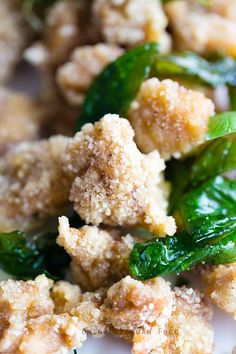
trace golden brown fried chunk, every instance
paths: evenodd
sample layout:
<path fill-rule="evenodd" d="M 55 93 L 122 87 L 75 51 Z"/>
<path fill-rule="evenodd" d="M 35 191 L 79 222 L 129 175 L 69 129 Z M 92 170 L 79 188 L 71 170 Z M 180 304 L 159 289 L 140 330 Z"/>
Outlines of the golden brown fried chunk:
<path fill-rule="evenodd" d="M 15 0 L 1 0 L 0 3 L 0 83 L 5 82 L 11 75 L 14 69 L 16 64 L 20 61 L 22 51 L 27 43 L 27 34 L 28 30 L 25 25 L 23 17 L 20 11 L 19 1 Z"/>
<path fill-rule="evenodd" d="M 210 6 L 208 7 L 207 8 L 208 11 L 215 13 L 223 17 L 225 17 L 234 21 L 236 20 L 236 4 L 235 0 L 211 0 L 210 2 Z"/>
<path fill-rule="evenodd" d="M 44 354 L 64 353 L 70 349 L 81 346 L 83 341 L 86 339 L 86 335 L 83 331 L 83 327 L 78 318 L 71 316 L 67 313 L 57 315 L 53 313 L 54 309 L 54 303 L 50 296 L 50 290 L 53 285 L 53 281 L 49 280 L 43 275 L 36 277 L 35 281 L 17 281 L 11 280 L 0 282 L 0 352 L 12 354 L 33 354 L 37 353 Z"/>
<path fill-rule="evenodd" d="M 214 6 L 209 12 L 208 7 L 200 6 L 198 1 L 194 1 L 176 0 L 177 1 L 172 1 L 165 6 L 166 12 L 170 22 L 170 26 L 173 32 L 174 38 L 174 42 L 177 48 L 182 50 L 185 49 L 195 51 L 202 54 L 208 54 L 214 52 L 220 52 L 235 57 L 236 55 L 236 25 L 233 19 L 222 16 L 220 16 L 222 11 L 220 9 L 214 13 Z"/>
<path fill-rule="evenodd" d="M 54 67 L 65 62 L 69 57 L 71 51 L 76 47 L 87 43 L 94 42 L 93 36 L 97 36 L 97 32 L 94 26 L 90 22 L 90 18 L 89 1 L 85 0 L 60 0 L 51 6 L 47 14 L 44 26 L 45 27 L 44 31 L 45 35 L 43 41 L 36 43 L 25 51 L 25 58 L 34 65 L 42 67 Z"/>
<path fill-rule="evenodd" d="M 59 135 L 46 140 L 36 142 L 26 143 L 22 143 L 16 146 L 0 159 L 0 182 L 1 186 L 0 203 L 0 230 L 4 231 L 17 229 L 24 230 L 32 229 L 36 225 L 42 222 L 45 218 L 61 212 L 68 204 L 68 200 L 69 190 L 71 185 L 70 180 L 66 175 L 62 169 L 61 157 L 67 143 L 68 139 Z"/>
<path fill-rule="evenodd" d="M 163 278 L 158 278 L 143 282 L 135 280 L 128 276 L 119 282 L 113 285 L 107 292 L 107 297 L 101 307 L 103 313 L 105 325 L 112 333 L 123 337 L 133 342 L 132 354 L 146 354 L 150 353 L 167 354 L 208 354 L 213 353 L 213 332 L 209 322 L 211 315 L 211 310 L 200 294 L 191 289 L 183 288 L 177 288 L 172 292 L 169 285 Z"/>
<path fill-rule="evenodd" d="M 163 347 L 163 353 L 168 354 L 212 354 L 214 350 L 214 337 L 212 328 L 209 321 L 211 320 L 212 312 L 207 302 L 200 293 L 190 288 L 176 288 L 174 292 L 175 298 L 175 305 L 166 329 L 167 339 Z"/>
<path fill-rule="evenodd" d="M 37 138 L 39 133 L 39 124 L 41 117 L 41 111 L 33 101 L 26 95 L 11 91 L 4 88 L 0 86 L 0 154 L 11 144 L 17 143 L 23 141 L 33 140 Z"/>
<path fill-rule="evenodd" d="M 233 264 L 229 264 L 217 266 L 211 271 L 205 272 L 204 277 L 207 286 L 206 291 L 207 294 L 213 302 L 217 304 L 220 308 L 227 312 L 232 314 L 236 320 L 236 263 L 231 263 Z"/>
<path fill-rule="evenodd" d="M 84 330 L 88 331 L 90 333 L 95 336 L 100 336 L 104 334 L 105 329 L 101 313 L 100 307 L 103 301 L 105 294 L 105 290 L 100 289 L 99 291 L 89 293 L 89 292 L 82 294 L 80 288 L 76 285 L 69 284 L 68 282 L 62 281 L 58 281 L 53 287 L 51 294 L 55 304 L 55 313 L 59 314 L 68 313 L 72 316 L 74 316 L 78 319 Z"/>
<path fill-rule="evenodd" d="M 84 125 L 81 132 L 77 133 L 70 142 L 64 155 L 64 167 L 67 172 L 72 174 L 75 179 L 73 183 L 69 199 L 74 202 L 74 208 L 85 222 L 97 225 L 101 223 L 115 226 L 120 225 L 127 226 L 142 225 L 160 236 L 173 235 L 175 231 L 175 223 L 173 218 L 166 215 L 167 206 L 168 186 L 164 180 L 162 172 L 165 167 L 164 162 L 160 157 L 157 150 L 147 155 L 141 154 L 133 140 L 134 133 L 128 121 L 116 115 L 107 114 L 98 123 Z"/>
<path fill-rule="evenodd" d="M 59 235 L 57 241 L 59 245 L 65 248 L 65 249 L 72 258 L 72 264 L 71 264 L 74 281 L 86 290 L 97 290 L 99 287 L 111 285 L 115 281 L 119 280 L 125 275 L 129 274 L 129 265 L 128 258 L 133 246 L 138 241 L 130 235 L 123 237 L 115 237 L 107 232 L 91 226 L 85 226 L 78 229 L 69 228 L 69 223 L 67 217 L 61 217 L 59 220 Z"/>
<path fill-rule="evenodd" d="M 115 0 L 95 0 L 93 6 L 93 14 L 100 25 L 103 36 L 106 42 L 110 43 L 114 43 L 130 47 L 143 42 L 158 42 L 162 36 L 167 23 L 164 13 L 159 0 L 123 0 L 119 1 Z M 169 44 L 169 39 L 165 33 L 164 37 L 166 38 L 163 40 L 168 42 L 167 47 Z"/>
<path fill-rule="evenodd" d="M 141 151 L 147 153 L 152 151 L 157 148 L 163 158 L 168 159 L 172 156 L 177 158 L 186 153 L 190 152 L 200 144 L 205 142 L 205 134 L 207 130 L 208 120 L 214 113 L 214 105 L 212 101 L 208 99 L 200 92 L 190 90 L 169 79 L 160 81 L 156 78 L 146 80 L 143 84 L 136 99 L 132 104 L 129 113 L 129 119 L 135 131 L 135 139 Z"/>
<path fill-rule="evenodd" d="M 80 106 L 84 99 L 86 93 L 90 85 L 94 79 L 106 65 L 115 60 L 119 56 L 124 52 L 120 47 L 114 45 L 104 44 L 98 44 L 93 46 L 88 46 L 78 47 L 74 52 L 71 57 L 71 61 L 65 64 L 59 68 L 57 75 L 57 82 L 63 94 L 67 100 L 70 104 L 76 106 Z"/>

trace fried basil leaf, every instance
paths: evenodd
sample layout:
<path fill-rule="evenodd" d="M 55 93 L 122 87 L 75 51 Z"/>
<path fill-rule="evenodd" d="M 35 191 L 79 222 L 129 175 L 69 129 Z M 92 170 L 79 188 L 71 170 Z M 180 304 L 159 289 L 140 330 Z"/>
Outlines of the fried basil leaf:
<path fill-rule="evenodd" d="M 32 236 L 27 235 L 23 232 L 18 231 L 14 231 L 9 233 L 0 233 L 0 268 L 4 271 L 18 278 L 23 279 L 33 278 L 39 274 L 44 273 L 53 278 L 62 278 L 69 263 L 69 258 L 63 249 L 56 244 L 56 239 L 57 235 L 48 233 L 46 234 L 39 234 Z"/>
<path fill-rule="evenodd" d="M 142 83 L 148 77 L 155 57 L 159 51 L 159 45 L 152 43 L 146 43 L 128 51 L 122 56 L 107 66 L 98 76 L 93 82 L 89 90 L 82 108 L 82 111 L 78 119 L 76 130 L 80 130 L 85 123 L 97 121 L 107 113 L 113 113 L 125 116 L 131 102 L 135 98 Z"/>
<path fill-rule="evenodd" d="M 202 84 L 213 87 L 226 85 L 231 86 L 236 86 L 236 61 L 230 57 L 226 57 L 209 60 L 203 58 L 192 52 L 182 52 L 182 53 L 159 55 L 155 60 L 153 71 L 153 74 L 161 78 L 171 77 L 175 77 L 195 83 Z"/>
<path fill-rule="evenodd" d="M 208 125 L 208 131 L 207 129 L 206 139 L 209 140 L 215 139 L 229 134 L 236 133 L 236 113 L 235 111 L 231 111 L 229 112 L 225 112 L 217 114 L 214 116 L 210 117 Z"/>
<path fill-rule="evenodd" d="M 221 175 L 226 172 L 236 169 L 236 138 L 229 139 L 223 137 L 214 141 L 211 144 L 207 145 L 200 155 L 191 166 L 190 178 L 192 183 L 195 184 L 204 181 L 217 175 Z"/>

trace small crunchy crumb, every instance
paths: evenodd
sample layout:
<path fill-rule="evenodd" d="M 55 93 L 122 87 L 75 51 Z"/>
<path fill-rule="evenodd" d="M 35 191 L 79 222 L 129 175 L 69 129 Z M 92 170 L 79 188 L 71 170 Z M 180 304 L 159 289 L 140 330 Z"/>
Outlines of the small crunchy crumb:
<path fill-rule="evenodd" d="M 123 53 L 123 49 L 117 46 L 110 44 L 103 44 L 102 43 L 92 46 L 86 46 L 78 47 L 74 52 L 71 57 L 71 61 L 58 68 L 57 77 L 57 82 L 63 94 L 69 103 L 74 106 L 80 106 L 84 99 L 86 93 L 90 85 L 94 79 L 102 70 L 106 65 L 113 61 Z"/>
<path fill-rule="evenodd" d="M 206 293 L 214 303 L 218 305 L 221 309 L 233 315 L 236 320 L 236 262 L 231 264 L 221 265 L 217 266 L 212 270 L 204 272 L 204 279 L 206 283 L 207 287 L 206 289 Z"/>
<path fill-rule="evenodd" d="M 3 83 L 10 78 L 17 63 L 20 61 L 22 52 L 28 41 L 28 33 L 29 29 L 27 27 L 22 14 L 20 10 L 20 1 L 12 0 L 1 0 L 0 3 L 0 82 Z"/>
<path fill-rule="evenodd" d="M 6 150 L 9 146 L 9 145 L 23 141 L 36 140 L 39 134 L 40 123 L 41 115 L 41 111 L 37 105 L 33 101 L 31 98 L 23 94 L 8 90 L 6 88 L 0 87 L 0 154 Z"/>
<path fill-rule="evenodd" d="M 202 54 L 209 54 L 217 52 L 236 57 L 236 35 L 235 12 L 231 10 L 228 11 L 232 13 L 232 16 L 222 14 L 222 5 L 230 10 L 229 1 L 221 1 L 221 6 L 217 6 L 213 0 L 213 6 L 206 7 L 200 6 L 198 1 L 194 1 L 176 0 L 166 4 L 165 9 L 170 22 L 170 26 L 174 36 L 174 42 L 176 47 L 181 50 L 185 49 L 195 51 Z"/>
<path fill-rule="evenodd" d="M 71 265 L 74 281 L 86 290 L 95 290 L 101 287 L 110 285 L 114 282 L 119 280 L 124 276 L 129 274 L 129 255 L 134 245 L 138 240 L 129 235 L 122 237 L 115 237 L 107 232 L 91 226 L 85 226 L 78 229 L 69 228 L 69 223 L 67 217 L 59 217 L 59 235 L 57 239 L 58 244 L 64 248 L 72 258 L 72 263 Z"/>
<path fill-rule="evenodd" d="M 203 93 L 187 89 L 176 82 L 168 79 L 160 81 L 156 78 L 152 78 L 145 81 L 142 85 L 136 99 L 132 104 L 129 113 L 129 119 L 135 131 L 135 139 L 142 152 L 148 153 L 157 148 L 163 158 L 168 159 L 172 156 L 177 158 L 186 153 L 190 152 L 200 144 L 205 142 L 205 134 L 207 130 L 208 120 L 214 113 L 214 105 L 212 101 L 205 97 Z"/>
<path fill-rule="evenodd" d="M 173 235 L 175 231 L 175 222 L 173 218 L 166 215 L 169 186 L 164 180 L 162 172 L 165 168 L 164 162 L 160 157 L 157 150 L 147 155 L 141 154 L 133 140 L 134 132 L 127 120 L 116 115 L 108 114 L 97 123 L 84 125 L 81 132 L 77 133 L 69 143 L 63 159 L 65 171 L 73 176 L 74 180 L 70 194 L 70 200 L 74 202 L 74 207 L 82 219 L 95 225 L 102 223 L 114 226 L 130 226 L 141 225 L 147 228 L 152 232 L 160 236 Z"/>
<path fill-rule="evenodd" d="M 54 314 L 54 303 L 50 296 L 50 290 L 53 285 L 53 281 L 43 275 L 36 277 L 35 281 L 17 281 L 11 280 L 0 282 L 0 353 L 16 354 L 20 353 L 25 354 L 61 354 L 66 352 L 71 349 L 81 346 L 86 337 L 82 324 L 77 317 L 69 315 L 68 313 L 58 314 Z"/>
<path fill-rule="evenodd" d="M 58 214 L 68 206 L 68 199 L 71 182 L 69 178 L 62 169 L 61 157 L 69 138 L 61 136 L 56 136 L 46 140 L 36 142 L 22 143 L 16 146 L 0 159 L 0 182 L 1 186 L 0 205 L 0 231 L 8 231 L 17 229 L 24 230 L 28 230 L 40 223 L 47 217 Z"/>
<path fill-rule="evenodd" d="M 170 39 L 164 31 L 167 24 L 167 21 L 162 8 L 161 4 L 159 0 L 118 0 L 95 0 L 93 4 L 93 15 L 99 24 L 105 41 L 109 43 L 113 43 L 123 45 L 130 47 L 143 42 L 157 42 L 161 40 L 165 47 L 169 46 Z M 164 33 L 164 39 L 161 37 Z M 163 42 L 167 42 L 169 44 L 164 44 Z"/>

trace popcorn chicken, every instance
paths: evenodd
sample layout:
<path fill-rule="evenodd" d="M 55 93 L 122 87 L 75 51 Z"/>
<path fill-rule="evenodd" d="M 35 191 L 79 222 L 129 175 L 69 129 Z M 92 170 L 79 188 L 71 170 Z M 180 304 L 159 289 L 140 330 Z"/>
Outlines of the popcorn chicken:
<path fill-rule="evenodd" d="M 165 9 L 170 22 L 170 26 L 173 32 L 175 46 L 181 50 L 191 50 L 203 54 L 209 54 L 213 52 L 220 52 L 235 57 L 236 55 L 236 27 L 234 15 L 229 16 L 220 16 L 222 13 L 222 5 L 215 13 L 214 10 L 215 6 L 213 1 L 213 8 L 209 7 L 209 11 L 207 7 L 202 6 L 201 7 L 197 1 L 176 0 L 166 4 Z M 221 2 L 225 5 L 228 1 Z M 234 13 L 230 9 L 229 12 Z"/>
<path fill-rule="evenodd" d="M 50 290 L 53 285 L 53 281 L 49 280 L 43 275 L 36 277 L 35 281 L 17 281 L 11 280 L 0 282 L 0 314 L 1 318 L 0 325 L 0 352 L 3 353 L 15 354 L 19 353 L 26 354 L 34 354 L 38 353 L 43 354 L 53 354 L 64 353 L 71 349 L 81 346 L 83 341 L 86 339 L 86 335 L 81 324 L 77 318 L 65 313 L 60 315 L 53 314 L 54 304 L 50 296 Z"/>
<path fill-rule="evenodd" d="M 175 231 L 175 222 L 173 218 L 166 215 L 167 206 L 168 186 L 164 180 L 162 173 L 165 167 L 164 162 L 160 157 L 158 151 L 154 151 L 148 155 L 141 154 L 133 140 L 134 133 L 128 121 L 117 116 L 108 114 L 95 124 L 86 124 L 82 129 L 69 143 L 63 159 L 65 171 L 73 176 L 74 180 L 70 194 L 70 200 L 74 202 L 74 207 L 82 219 L 95 225 L 102 223 L 110 225 L 131 226 L 141 225 L 160 236 L 173 235 Z"/>
<path fill-rule="evenodd" d="M 60 88 L 62 93 L 70 104 L 76 106 L 80 106 L 84 99 L 86 93 L 90 85 L 95 78 L 102 70 L 108 64 L 113 61 L 124 52 L 120 47 L 114 45 L 108 44 L 98 44 L 93 46 L 86 46 L 78 47 L 74 52 L 71 57 L 71 61 L 59 67 L 57 74 L 57 82 Z"/>
<path fill-rule="evenodd" d="M 128 276 L 119 282 L 113 285 L 107 292 L 107 297 L 101 307 L 104 316 L 104 320 L 107 327 L 113 334 L 119 335 L 133 342 L 132 354 L 146 354 L 150 353 L 171 354 L 208 354 L 213 353 L 213 332 L 209 322 L 212 314 L 209 307 L 200 294 L 191 289 L 181 288 L 177 288 L 172 292 L 169 285 L 164 279 L 160 278 L 142 282 L 133 279 Z"/>
<path fill-rule="evenodd" d="M 164 31 L 167 24 L 166 18 L 159 0 L 123 0 L 119 1 L 115 0 L 95 0 L 93 4 L 93 16 L 97 21 L 101 28 L 101 31 L 106 42 L 118 44 L 130 47 L 143 42 L 154 42 L 163 41 L 162 35 L 164 34 L 164 42 L 168 42 L 164 46 L 169 46 L 170 40 L 166 33 Z"/>
<path fill-rule="evenodd" d="M 20 60 L 22 51 L 26 45 L 28 40 L 28 29 L 26 26 L 22 13 L 20 12 L 19 1 L 13 0 L 1 0 L 0 3 L 0 82 L 2 83 L 9 79 L 16 65 Z"/>
<path fill-rule="evenodd" d="M 116 238 L 108 232 L 101 230 L 94 226 L 85 226 L 78 229 L 69 228 L 69 223 L 67 217 L 59 217 L 59 235 L 57 239 L 58 244 L 64 248 L 72 258 L 72 262 L 71 265 L 74 281 L 86 290 L 95 290 L 101 287 L 110 285 L 115 281 L 119 280 L 124 276 L 129 274 L 129 255 L 134 245 L 138 240 L 129 235 L 122 237 Z"/>
<path fill-rule="evenodd" d="M 236 5 L 235 0 L 211 0 L 210 2 L 210 6 L 206 9 L 210 12 L 211 12 L 215 13 L 223 17 L 230 19 L 234 21 L 236 20 Z"/>
<path fill-rule="evenodd" d="M 0 86 L 0 154 L 4 152 L 7 149 L 9 145 L 23 141 L 32 140 L 36 139 L 38 137 L 41 117 L 41 111 L 39 107 L 28 97 L 26 95 L 8 90 Z"/>
<path fill-rule="evenodd" d="M 236 320 L 236 263 L 231 263 L 233 264 L 228 264 L 216 266 L 212 271 L 205 272 L 204 277 L 207 287 L 206 292 L 210 299 L 222 309 L 227 312 L 232 314 Z"/>
<path fill-rule="evenodd" d="M 175 293 L 175 306 L 170 318 L 166 329 L 167 339 L 163 347 L 163 353 L 184 354 L 212 354 L 214 351 L 214 337 L 212 328 L 210 324 L 210 321 L 212 317 L 212 312 L 209 305 L 200 293 L 190 288 L 175 288 L 174 295 Z"/>
<path fill-rule="evenodd" d="M 0 203 L 0 231 L 8 231 L 16 229 L 25 230 L 31 229 L 42 222 L 46 218 L 53 215 L 58 214 L 68 205 L 68 199 L 71 182 L 62 169 L 61 156 L 69 139 L 61 136 L 56 136 L 46 140 L 36 142 L 26 143 L 22 143 L 16 146 L 0 159 L 0 182 L 1 186 Z"/>
<path fill-rule="evenodd" d="M 80 289 L 77 285 L 73 285 L 65 281 L 58 281 L 53 287 L 51 294 L 55 304 L 55 313 L 59 314 L 68 313 L 72 316 L 75 316 L 80 322 L 85 330 L 95 336 L 100 336 L 104 334 L 105 328 L 102 317 L 100 307 L 104 299 L 105 295 L 105 290 L 99 289 L 98 291 L 89 293 L 89 292 L 82 294 Z"/>
<path fill-rule="evenodd" d="M 95 28 L 90 22 L 90 17 L 91 19 L 89 1 L 85 0 L 60 0 L 50 7 L 47 13 L 44 26 L 45 26 L 44 37 L 42 41 L 36 43 L 25 51 L 25 58 L 34 65 L 41 67 L 54 67 L 66 61 L 69 57 L 70 53 L 76 46 L 94 42 L 93 37 L 97 38 L 98 33 Z"/>
<path fill-rule="evenodd" d="M 156 78 L 152 78 L 145 81 L 142 85 L 136 99 L 132 104 L 129 113 L 129 119 L 135 131 L 135 138 L 137 145 L 142 152 L 148 153 L 157 148 L 163 158 L 168 159 L 172 156 L 178 158 L 182 155 L 190 152 L 195 149 L 198 145 L 205 142 L 205 135 L 207 130 L 208 120 L 214 113 L 214 105 L 212 101 L 205 97 L 203 93 L 188 89 L 169 79 L 160 81 Z"/>

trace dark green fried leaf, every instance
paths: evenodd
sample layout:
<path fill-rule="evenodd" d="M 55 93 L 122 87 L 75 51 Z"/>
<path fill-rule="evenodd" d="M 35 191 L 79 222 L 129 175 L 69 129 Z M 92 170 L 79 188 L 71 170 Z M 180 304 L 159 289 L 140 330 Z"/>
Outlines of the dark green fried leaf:
<path fill-rule="evenodd" d="M 62 277 L 69 263 L 69 258 L 63 249 L 56 244 L 56 234 L 39 234 L 32 236 L 27 236 L 24 232 L 16 231 L 8 233 L 0 233 L 0 268 L 6 272 L 20 279 L 32 278 L 39 274 L 44 273 L 48 274 L 51 277 Z"/>
<path fill-rule="evenodd" d="M 229 57 L 224 57 L 219 59 L 209 60 L 205 59 L 201 57 L 195 53 L 191 52 L 184 52 L 175 54 L 159 55 L 155 60 L 154 67 L 152 73 L 160 78 L 173 77 L 181 78 L 190 82 L 202 84 L 214 87 L 226 85 L 231 86 L 236 86 L 236 61 Z"/>
<path fill-rule="evenodd" d="M 125 116 L 130 104 L 137 94 L 141 84 L 149 75 L 154 59 L 160 49 L 157 44 L 147 43 L 145 44 L 130 50 L 111 64 L 109 64 L 95 80 L 89 90 L 82 108 L 76 127 L 77 132 L 85 123 L 98 121 L 104 115 L 108 113 L 115 113 Z"/>

